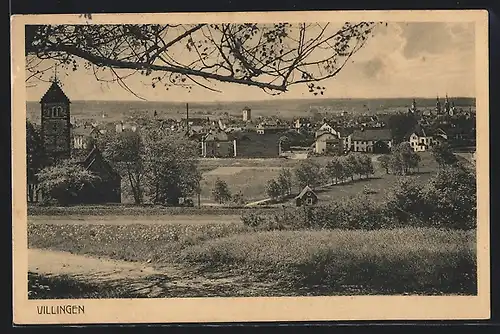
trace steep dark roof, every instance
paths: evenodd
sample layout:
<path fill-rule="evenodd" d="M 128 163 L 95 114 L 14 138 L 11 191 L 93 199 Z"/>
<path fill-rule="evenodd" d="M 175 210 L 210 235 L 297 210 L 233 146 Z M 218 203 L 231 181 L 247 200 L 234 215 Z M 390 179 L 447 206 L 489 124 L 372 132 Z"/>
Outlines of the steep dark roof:
<path fill-rule="evenodd" d="M 309 186 L 305 186 L 301 192 L 295 197 L 298 198 L 302 198 L 306 193 L 310 192 L 314 194 L 316 197 L 317 195 L 315 193 Z"/>
<path fill-rule="evenodd" d="M 364 130 L 355 130 L 352 134 L 352 135 L 351 139 L 357 141 L 369 141 L 388 140 L 392 140 L 392 134 L 390 129 L 366 129 Z"/>
<path fill-rule="evenodd" d="M 85 169 L 89 169 L 97 158 L 101 158 L 102 161 L 105 167 L 111 175 L 117 178 L 121 178 L 120 174 L 115 170 L 113 168 L 109 163 L 110 162 L 106 161 L 102 155 L 100 150 L 95 146 L 92 149 L 81 163 L 84 167 Z"/>
<path fill-rule="evenodd" d="M 414 132 L 417 136 L 421 137 L 425 137 L 433 135 L 432 131 L 428 128 L 421 125 L 417 124 L 409 134 L 407 137 L 411 136 Z"/>
<path fill-rule="evenodd" d="M 355 130 L 355 128 L 351 127 L 343 127 L 336 129 L 341 135 L 342 137 L 346 137 L 352 134 Z"/>
<path fill-rule="evenodd" d="M 59 85 L 56 81 L 54 81 L 47 91 L 42 97 L 40 101 L 40 103 L 61 102 L 71 103 L 70 102 L 70 101 Z"/>

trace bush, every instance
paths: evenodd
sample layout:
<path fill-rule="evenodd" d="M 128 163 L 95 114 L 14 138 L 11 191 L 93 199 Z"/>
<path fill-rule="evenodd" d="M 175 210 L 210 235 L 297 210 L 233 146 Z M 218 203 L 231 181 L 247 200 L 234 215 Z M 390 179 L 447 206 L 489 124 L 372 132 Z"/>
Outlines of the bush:
<path fill-rule="evenodd" d="M 445 227 L 465 229 L 475 228 L 477 217 L 477 194 L 476 177 L 473 171 L 467 170 L 465 167 L 458 165 L 439 168 L 437 173 L 430 181 L 423 191 L 428 201 L 430 209 L 431 218 L 435 223 Z"/>
<path fill-rule="evenodd" d="M 266 216 L 257 213 L 251 212 L 252 213 L 247 213 L 242 215 L 241 217 L 242 223 L 246 226 L 253 227 L 257 227 L 265 225 L 268 220 Z"/>
<path fill-rule="evenodd" d="M 412 224 L 425 226 L 429 225 L 429 216 L 431 208 L 423 192 L 423 186 L 419 183 L 417 179 L 412 178 L 402 177 L 396 183 L 388 194 L 385 205 L 386 205 L 386 212 L 402 223 L 407 224 L 411 221 Z"/>
<path fill-rule="evenodd" d="M 255 226 L 260 226 L 266 229 L 274 228 L 279 229 L 322 228 L 362 229 L 369 230 L 383 228 L 394 228 L 404 226 L 445 228 L 456 229 L 471 229 L 476 227 L 476 179 L 473 172 L 458 166 L 440 168 L 436 175 L 424 186 L 416 179 L 406 176 L 400 178 L 383 201 L 376 201 L 369 195 L 370 191 L 366 189 L 358 195 L 338 200 L 325 205 L 298 208 L 292 207 L 282 214 L 277 209 L 271 217 L 269 213 L 258 218 L 259 213 L 255 213 L 252 222 Z"/>
<path fill-rule="evenodd" d="M 374 202 L 369 196 L 359 195 L 336 201 L 327 206 L 318 206 L 313 209 L 313 214 L 315 218 L 317 227 L 326 228 L 361 229 L 368 230 L 381 228 L 387 225 L 386 218 L 383 206 Z"/>

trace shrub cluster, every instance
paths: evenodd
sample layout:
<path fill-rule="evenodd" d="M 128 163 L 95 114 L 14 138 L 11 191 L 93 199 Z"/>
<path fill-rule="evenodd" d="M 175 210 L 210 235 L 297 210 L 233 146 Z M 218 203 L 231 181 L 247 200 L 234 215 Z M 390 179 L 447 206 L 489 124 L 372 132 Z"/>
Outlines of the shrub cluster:
<path fill-rule="evenodd" d="M 292 207 L 286 209 L 282 212 L 267 213 L 263 215 L 255 214 L 241 216 L 244 224 L 252 227 L 261 226 L 267 229 L 321 228 L 363 229 L 368 230 L 383 228 L 392 228 L 405 226 L 426 227 L 438 227 L 456 229 L 471 229 L 476 227 L 476 179 L 474 174 L 470 171 L 458 166 L 451 166 L 440 169 L 427 185 L 422 185 L 412 177 L 401 177 L 385 198 L 375 201 L 371 194 L 363 192 L 355 196 L 340 199 L 325 205 L 298 208 Z"/>

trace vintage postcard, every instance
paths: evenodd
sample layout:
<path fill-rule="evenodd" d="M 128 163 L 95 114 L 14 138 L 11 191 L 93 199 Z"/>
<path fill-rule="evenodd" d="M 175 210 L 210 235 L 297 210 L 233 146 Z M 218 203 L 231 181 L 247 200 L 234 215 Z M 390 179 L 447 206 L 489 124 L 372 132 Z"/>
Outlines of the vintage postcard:
<path fill-rule="evenodd" d="M 358 11 L 63 15 L 12 16 L 12 47 L 13 308 L 15 324 L 176 323 L 359 320 L 411 320 L 486 319 L 490 318 L 488 72 L 487 11 Z"/>

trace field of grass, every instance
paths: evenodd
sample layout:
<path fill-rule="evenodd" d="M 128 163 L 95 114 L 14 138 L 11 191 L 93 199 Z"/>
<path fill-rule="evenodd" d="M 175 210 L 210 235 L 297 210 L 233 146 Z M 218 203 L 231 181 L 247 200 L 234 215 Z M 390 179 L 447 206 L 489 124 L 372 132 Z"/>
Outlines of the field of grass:
<path fill-rule="evenodd" d="M 110 215 L 103 216 L 71 215 L 44 215 L 28 216 L 28 222 L 39 224 L 57 224 L 61 225 L 68 224 L 81 224 L 88 225 L 92 224 L 131 225 L 142 224 L 140 225 L 159 224 L 175 224 L 192 225 L 215 224 L 228 224 L 240 222 L 240 215 L 233 214 L 211 215 L 154 215 L 142 216 Z"/>
<path fill-rule="evenodd" d="M 432 229 L 408 229 L 368 231 L 278 231 L 244 234 L 216 239 L 185 249 L 182 253 L 183 259 L 203 265 L 211 270 L 221 270 L 236 267 L 241 270 L 261 273 L 263 277 L 275 279 L 298 288 L 317 290 L 316 293 L 341 290 L 347 287 L 354 287 L 375 293 L 405 293 L 440 291 L 446 293 L 475 293 L 475 244 L 473 232 L 454 232 Z"/>
<path fill-rule="evenodd" d="M 347 196 L 353 196 L 362 193 L 365 189 L 365 187 L 370 190 L 370 195 L 375 201 L 384 199 L 384 197 L 396 183 L 399 177 L 391 174 L 386 174 L 384 175 L 380 174 L 377 176 L 366 179 L 357 179 L 342 184 L 334 185 L 316 190 L 320 202 L 328 202 L 337 200 Z M 428 172 L 420 173 L 410 176 L 423 184 L 424 184 L 431 178 L 432 173 Z"/>
<path fill-rule="evenodd" d="M 259 200 L 266 197 L 266 188 L 269 181 L 278 177 L 282 169 L 281 167 L 219 167 L 203 175 L 201 198 L 208 202 L 211 198 L 211 192 L 218 177 L 219 178 L 227 183 L 232 195 L 241 192 L 245 201 Z"/>
<path fill-rule="evenodd" d="M 115 205 L 79 205 L 62 207 L 29 205 L 28 208 L 28 217 L 42 216 L 49 217 L 59 217 L 62 219 L 66 219 L 70 218 L 79 219 L 91 218 L 108 220 L 119 219 L 125 219 L 135 217 L 136 220 L 138 216 L 156 219 L 176 219 L 175 217 L 188 217 L 194 220 L 230 215 L 239 215 L 256 210 L 255 208 L 241 207 L 226 207 L 208 206 L 199 208 L 197 207 L 168 207 L 152 205 L 139 205 L 117 204 Z M 277 208 L 265 207 L 259 207 L 258 210 L 275 211 Z M 170 215 L 175 218 L 169 218 Z"/>
<path fill-rule="evenodd" d="M 118 260 L 133 261 L 145 261 L 150 260 L 154 263 L 170 262 L 178 259 L 179 251 L 188 246 L 210 239 L 252 231 L 241 223 L 223 224 L 132 224 L 125 225 L 121 224 L 41 224 L 28 223 L 28 247 L 71 252 L 70 253 L 110 258 Z"/>
<path fill-rule="evenodd" d="M 278 284 L 281 290 L 291 295 L 332 294 L 396 294 L 405 293 L 428 294 L 446 293 L 453 294 L 472 294 L 476 293 L 475 266 L 475 231 L 455 231 L 426 228 L 410 228 L 370 231 L 317 230 L 277 231 L 256 231 L 241 224 L 214 224 L 198 225 L 164 224 L 136 225 L 64 225 L 28 224 L 28 240 L 30 248 L 42 248 L 128 261 L 150 262 L 154 265 L 160 266 L 174 263 L 196 269 L 201 276 L 215 271 L 236 273 L 247 275 Z"/>
<path fill-rule="evenodd" d="M 355 195 L 363 192 L 366 187 L 373 191 L 372 195 L 374 199 L 383 198 L 387 192 L 395 184 L 399 177 L 398 175 L 388 174 L 380 165 L 375 157 L 374 165 L 375 173 L 372 178 L 364 179 L 355 178 L 354 182 L 348 182 L 344 184 L 331 186 L 318 192 L 318 196 L 320 200 L 327 201 L 338 199 L 338 197 Z M 417 179 L 421 184 L 425 184 L 434 174 L 437 170 L 438 166 L 435 160 L 429 152 L 420 152 L 419 155 L 421 159 L 418 170 L 413 174 L 410 177 Z"/>
<path fill-rule="evenodd" d="M 28 299 L 75 299 L 98 298 L 139 298 L 140 294 L 132 293 L 123 287 L 122 289 L 102 283 L 96 284 L 91 284 L 78 281 L 71 277 L 62 275 L 58 277 L 41 275 L 36 273 L 28 272 Z"/>

